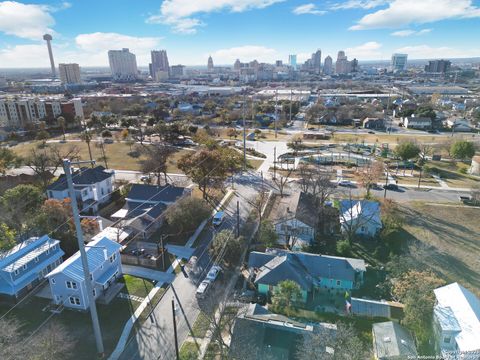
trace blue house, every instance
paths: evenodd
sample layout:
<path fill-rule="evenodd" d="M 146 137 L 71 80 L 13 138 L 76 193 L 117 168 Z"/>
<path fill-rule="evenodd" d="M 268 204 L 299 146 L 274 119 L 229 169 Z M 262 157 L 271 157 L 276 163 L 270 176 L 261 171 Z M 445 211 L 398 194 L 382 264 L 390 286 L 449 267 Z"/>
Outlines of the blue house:
<path fill-rule="evenodd" d="M 96 240 L 92 241 L 86 245 L 86 251 L 90 273 L 90 280 L 92 283 L 94 299 L 97 299 L 102 296 L 107 296 L 110 288 L 114 289 L 116 282 L 122 275 L 122 271 L 120 255 L 121 245 L 106 238 Z M 79 251 L 69 258 L 61 265 L 56 268 L 46 276 L 49 280 L 53 301 L 55 304 L 79 310 L 87 310 L 89 306 L 88 299 L 86 292 L 86 285 Z"/>
<path fill-rule="evenodd" d="M 358 288 L 363 284 L 366 267 L 364 260 L 360 259 L 338 257 L 300 252 L 271 249 L 267 249 L 266 253 L 256 252 L 251 252 L 249 259 L 248 266 L 255 275 L 254 283 L 256 284 L 258 292 L 266 295 L 274 293 L 276 288 L 279 283 L 285 280 L 291 280 L 296 282 L 300 286 L 302 295 L 302 301 L 307 302 L 308 296 L 323 289 L 327 289 L 331 291 L 340 293 Z"/>
<path fill-rule="evenodd" d="M 0 252 L 0 296 L 4 297 L 11 300 L 16 300 L 24 296 L 41 282 L 47 274 L 61 264 L 64 253 L 61 249 L 58 240 L 52 239 L 47 235 L 40 237 L 33 237 L 17 245 L 8 251 Z"/>

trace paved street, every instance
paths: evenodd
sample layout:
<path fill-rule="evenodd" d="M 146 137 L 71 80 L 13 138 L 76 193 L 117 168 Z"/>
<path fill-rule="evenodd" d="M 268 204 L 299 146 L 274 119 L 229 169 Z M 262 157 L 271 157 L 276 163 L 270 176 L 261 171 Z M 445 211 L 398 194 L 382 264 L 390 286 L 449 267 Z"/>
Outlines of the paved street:
<path fill-rule="evenodd" d="M 208 245 L 217 231 L 228 228 L 234 230 L 236 225 L 236 216 L 237 198 L 240 202 L 240 225 L 242 225 L 250 212 L 250 206 L 246 200 L 254 200 L 261 181 L 257 175 L 251 173 L 241 176 L 237 176 L 234 183 L 238 196 L 234 196 L 225 211 L 226 217 L 220 227 L 216 229 L 210 226 L 206 227 L 199 239 L 199 244 L 196 248 L 194 254 L 198 258 L 196 271 L 197 275 L 190 273 L 188 279 L 182 274 L 178 275 L 154 310 L 153 314 L 154 322 L 147 320 L 141 327 L 127 345 L 125 350 L 120 359 L 143 359 L 147 360 L 158 359 L 174 359 L 175 355 L 172 308 L 171 300 L 176 299 L 176 315 L 179 345 L 188 337 L 190 330 L 200 310 L 195 294 L 197 283 L 202 280 L 213 263 L 208 254 Z"/>

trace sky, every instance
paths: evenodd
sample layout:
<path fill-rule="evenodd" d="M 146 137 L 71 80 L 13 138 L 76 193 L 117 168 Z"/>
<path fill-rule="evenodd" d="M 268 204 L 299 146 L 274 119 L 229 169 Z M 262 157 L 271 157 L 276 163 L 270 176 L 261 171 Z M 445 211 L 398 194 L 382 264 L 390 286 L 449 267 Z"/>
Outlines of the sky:
<path fill-rule="evenodd" d="M 315 50 L 322 49 L 322 59 L 329 54 L 335 60 L 338 50 L 344 50 L 349 59 L 355 57 L 359 60 L 389 60 L 393 52 L 407 53 L 410 59 L 480 57 L 480 0 L 236 0 L 73 0 L 66 2 L 51 0 L 33 0 L 28 2 L 0 0 L 0 68 L 44 68 L 49 66 L 48 54 L 42 35 L 49 32 L 53 37 L 53 50 L 56 64 L 76 62 L 82 66 L 108 66 L 107 50 L 127 48 L 136 54 L 138 66 L 148 66 L 151 49 L 167 49 L 170 64 L 206 65 L 208 56 L 212 55 L 215 65 L 231 65 L 238 58 L 244 62 L 256 59 L 261 62 L 287 61 L 289 54 L 297 54 L 299 62 L 305 61 Z"/>

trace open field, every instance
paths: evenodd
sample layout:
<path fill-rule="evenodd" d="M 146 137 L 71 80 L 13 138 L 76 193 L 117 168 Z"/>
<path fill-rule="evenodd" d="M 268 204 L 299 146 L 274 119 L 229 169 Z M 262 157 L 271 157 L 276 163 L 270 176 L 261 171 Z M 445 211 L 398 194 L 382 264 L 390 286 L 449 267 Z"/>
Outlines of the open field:
<path fill-rule="evenodd" d="M 400 204 L 400 210 L 405 219 L 403 230 L 394 237 L 405 244 L 407 256 L 413 265 L 417 265 L 421 269 L 432 270 L 438 273 L 446 280 L 450 282 L 458 281 L 475 293 L 480 297 L 480 222 L 476 220 L 480 217 L 480 209 L 465 206 L 433 205 L 412 202 Z"/>

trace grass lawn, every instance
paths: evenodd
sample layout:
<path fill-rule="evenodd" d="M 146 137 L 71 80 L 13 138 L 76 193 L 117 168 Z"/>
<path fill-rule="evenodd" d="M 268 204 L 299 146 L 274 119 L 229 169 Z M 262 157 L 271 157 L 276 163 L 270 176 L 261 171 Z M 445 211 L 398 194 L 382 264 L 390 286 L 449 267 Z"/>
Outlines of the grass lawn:
<path fill-rule="evenodd" d="M 400 210 L 405 219 L 403 230 L 396 235 L 394 239 L 405 242 L 407 260 L 420 269 L 433 270 L 449 282 L 457 281 L 472 291 L 480 297 L 480 263 L 478 254 L 480 253 L 480 222 L 476 220 L 480 217 L 480 209 L 465 206 L 439 205 L 429 205 L 417 202 L 399 204 Z"/>
<path fill-rule="evenodd" d="M 428 162 L 428 166 L 432 169 L 431 172 L 440 176 L 449 186 L 456 187 L 470 187 L 476 184 L 480 184 L 480 178 L 467 174 L 461 172 L 469 169 L 469 165 L 462 162 L 454 162 L 436 161 Z"/>
<path fill-rule="evenodd" d="M 198 351 L 197 345 L 193 342 L 189 341 L 185 341 L 187 342 L 184 342 L 180 349 L 179 354 L 180 360 L 192 360 L 197 359 Z"/>
<path fill-rule="evenodd" d="M 204 338 L 210 326 L 210 322 L 206 315 L 202 312 L 200 312 L 192 327 L 192 332 L 191 336 L 199 338 Z"/>
<path fill-rule="evenodd" d="M 140 165 L 139 160 L 143 159 L 140 157 L 136 158 L 129 155 L 130 147 L 125 143 L 120 143 L 116 142 L 111 144 L 105 144 L 105 150 L 107 157 L 108 167 L 121 170 L 140 170 Z M 47 144 L 47 148 L 54 145 L 66 149 L 74 145 L 80 149 L 80 153 L 79 155 L 81 160 L 89 160 L 88 148 L 85 142 L 71 142 L 63 144 L 59 143 L 51 144 Z M 178 150 L 173 153 L 168 161 L 167 172 L 176 173 L 182 172 L 177 168 L 177 162 L 180 157 L 186 153 L 193 153 L 193 151 L 187 150 Z M 42 142 L 36 141 L 29 143 L 21 143 L 11 148 L 17 155 L 24 157 L 28 156 L 32 148 L 35 148 Z M 96 147 L 94 141 L 91 144 L 92 155 L 94 159 L 98 159 L 102 156 L 100 148 Z M 98 163 L 104 165 L 103 161 Z"/>

